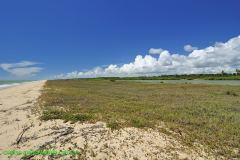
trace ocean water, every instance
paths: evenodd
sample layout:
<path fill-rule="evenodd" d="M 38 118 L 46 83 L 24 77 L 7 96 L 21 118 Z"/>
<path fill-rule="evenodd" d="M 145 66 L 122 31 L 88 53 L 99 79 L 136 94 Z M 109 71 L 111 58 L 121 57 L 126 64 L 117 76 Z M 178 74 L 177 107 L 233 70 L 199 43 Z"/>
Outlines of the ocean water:
<path fill-rule="evenodd" d="M 27 81 L 21 81 L 23 80 L 19 81 L 21 80 L 17 81 L 14 81 L 0 80 L 0 89 L 6 88 L 19 85 L 20 84 L 25 82 L 29 82 Z"/>

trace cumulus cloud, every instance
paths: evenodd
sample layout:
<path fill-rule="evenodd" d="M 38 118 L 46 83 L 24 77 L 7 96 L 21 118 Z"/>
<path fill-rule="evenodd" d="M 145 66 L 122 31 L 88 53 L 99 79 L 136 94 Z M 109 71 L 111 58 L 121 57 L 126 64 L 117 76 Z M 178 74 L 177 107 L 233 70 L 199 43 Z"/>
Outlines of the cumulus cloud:
<path fill-rule="evenodd" d="M 161 48 L 150 48 L 149 50 L 149 54 L 161 54 L 164 50 Z"/>
<path fill-rule="evenodd" d="M 22 61 L 18 63 L 2 63 L 0 64 L 0 68 L 7 72 L 11 73 L 13 75 L 20 77 L 30 76 L 34 75 L 42 70 L 43 69 L 39 67 L 35 67 L 36 64 L 39 64 L 34 62 L 28 61 Z"/>
<path fill-rule="evenodd" d="M 240 35 L 231 39 L 224 43 L 218 41 L 215 45 L 200 49 L 195 49 L 187 55 L 171 53 L 167 50 L 157 49 L 150 49 L 148 54 L 159 54 L 158 58 L 150 55 L 137 55 L 134 61 L 126 64 L 120 65 L 112 64 L 106 67 L 97 67 L 88 71 L 82 72 L 75 71 L 65 74 L 55 76 L 55 78 L 76 78 L 93 77 L 116 76 L 142 76 L 159 75 L 168 74 L 166 75 L 175 74 L 184 74 L 207 73 L 219 73 L 223 70 L 226 72 L 234 72 L 236 68 L 240 68 Z"/>
<path fill-rule="evenodd" d="M 184 50 L 187 52 L 191 52 L 198 49 L 197 47 L 194 47 L 188 44 L 189 45 L 185 45 L 184 48 Z"/>

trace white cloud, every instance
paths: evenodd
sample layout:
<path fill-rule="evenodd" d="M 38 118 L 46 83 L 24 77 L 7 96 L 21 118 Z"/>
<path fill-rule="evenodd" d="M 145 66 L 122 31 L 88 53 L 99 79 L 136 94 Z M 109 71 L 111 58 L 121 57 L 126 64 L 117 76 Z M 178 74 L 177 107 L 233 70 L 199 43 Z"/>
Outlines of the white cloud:
<path fill-rule="evenodd" d="M 16 76 L 21 77 L 30 76 L 34 75 L 42 70 L 42 68 L 33 66 L 39 63 L 37 63 L 28 61 L 22 61 L 18 63 L 4 63 L 0 64 L 0 68 L 1 68 L 5 71 L 10 73 Z"/>
<path fill-rule="evenodd" d="M 142 55 L 137 55 L 134 61 L 130 63 L 121 65 L 112 64 L 106 67 L 97 67 L 88 71 L 84 72 L 79 72 L 77 71 L 65 74 L 55 76 L 55 78 L 78 78 L 89 77 L 112 76 L 139 76 L 146 75 L 179 74 L 207 73 L 219 73 L 223 70 L 227 72 L 234 72 L 236 68 L 240 68 L 240 36 L 233 38 L 228 41 L 224 43 L 219 42 L 212 46 L 206 48 L 200 49 L 195 49 L 190 53 L 188 55 L 184 55 L 171 53 L 167 50 L 157 49 L 150 49 L 148 53 L 155 54 L 159 53 L 159 57 L 154 57 L 150 55 L 140 56 Z"/>
<path fill-rule="evenodd" d="M 188 44 L 189 45 L 185 45 L 184 48 L 184 50 L 187 52 L 191 52 L 198 49 L 197 47 L 194 47 Z"/>
<path fill-rule="evenodd" d="M 164 50 L 161 48 L 150 48 L 149 50 L 149 54 L 161 54 Z"/>

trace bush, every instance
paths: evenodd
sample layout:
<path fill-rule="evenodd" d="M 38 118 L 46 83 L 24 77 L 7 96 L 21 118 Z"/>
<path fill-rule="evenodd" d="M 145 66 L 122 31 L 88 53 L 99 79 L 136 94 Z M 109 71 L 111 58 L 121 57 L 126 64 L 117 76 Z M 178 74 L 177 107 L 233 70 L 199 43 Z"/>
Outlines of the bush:
<path fill-rule="evenodd" d="M 227 91 L 226 94 L 229 95 L 234 96 L 238 96 L 238 94 L 232 91 Z"/>

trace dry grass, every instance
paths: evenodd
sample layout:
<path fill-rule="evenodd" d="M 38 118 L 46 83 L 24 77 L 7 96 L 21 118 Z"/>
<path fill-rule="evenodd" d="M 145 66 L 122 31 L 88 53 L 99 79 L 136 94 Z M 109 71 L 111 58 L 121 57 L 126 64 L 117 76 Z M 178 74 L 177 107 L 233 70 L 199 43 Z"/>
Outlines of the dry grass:
<path fill-rule="evenodd" d="M 44 110 L 42 117 L 43 120 L 56 119 L 63 119 L 66 121 L 88 121 L 92 122 L 101 121 L 107 122 L 109 127 L 116 129 L 123 127 L 149 127 L 153 128 L 161 122 L 165 122 L 168 128 L 174 131 L 187 134 L 187 136 L 182 136 L 181 139 L 184 143 L 191 145 L 196 141 L 208 146 L 212 149 L 217 150 L 216 154 L 220 154 L 229 157 L 240 157 L 238 153 L 234 149 L 240 149 L 240 86 L 197 85 L 187 84 L 154 84 L 125 81 L 93 80 L 57 80 L 47 82 L 40 101 Z"/>

